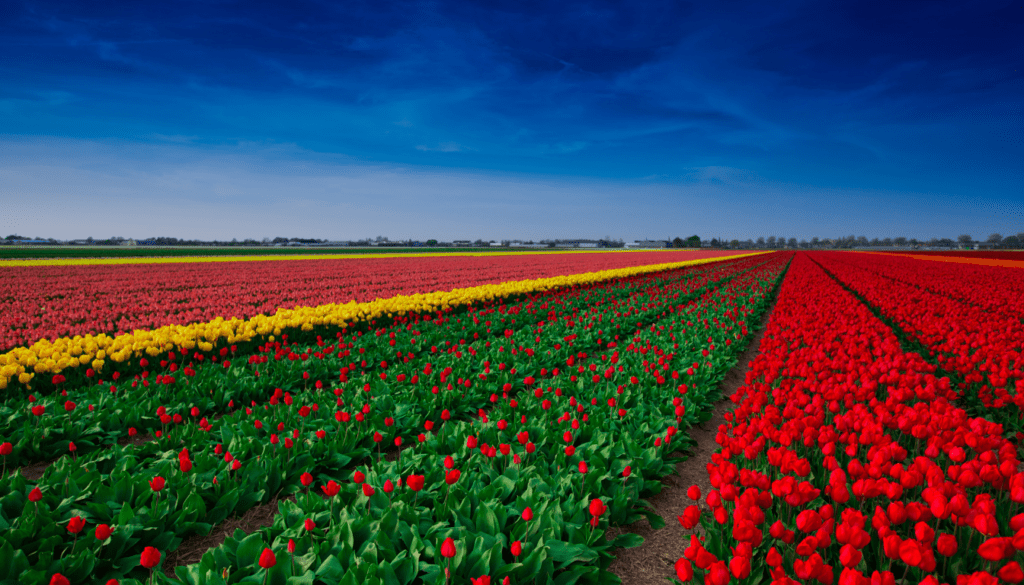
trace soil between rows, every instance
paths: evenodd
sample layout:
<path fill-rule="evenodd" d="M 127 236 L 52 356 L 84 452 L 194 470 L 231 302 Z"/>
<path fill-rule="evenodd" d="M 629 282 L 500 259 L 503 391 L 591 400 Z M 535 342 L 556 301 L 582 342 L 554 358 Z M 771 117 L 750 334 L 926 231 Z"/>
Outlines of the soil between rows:
<path fill-rule="evenodd" d="M 609 538 L 625 533 L 634 533 L 644 537 L 644 543 L 638 547 L 618 550 L 609 570 L 621 578 L 623 585 L 643 585 L 664 582 L 675 575 L 674 564 L 683 554 L 684 549 L 689 545 L 689 534 L 699 534 L 700 525 L 693 530 L 684 530 L 677 519 L 686 507 L 694 503 L 685 493 L 692 484 L 700 487 L 702 496 L 700 507 L 706 512 L 707 506 L 703 498 L 712 489 L 706 467 L 719 447 L 715 440 L 719 426 L 726 423 L 723 415 L 735 409 L 729 398 L 743 385 L 752 360 L 757 356 L 766 325 L 773 311 L 777 297 L 777 291 L 749 345 L 739 357 L 736 365 L 726 375 L 719 387 L 723 398 L 715 403 L 712 418 L 703 424 L 692 427 L 688 432 L 697 445 L 685 452 L 687 459 L 676 464 L 676 472 L 662 479 L 662 492 L 647 499 L 653 510 L 665 519 L 666 527 L 654 531 L 646 518 L 627 526 L 614 527 L 609 530 Z"/>

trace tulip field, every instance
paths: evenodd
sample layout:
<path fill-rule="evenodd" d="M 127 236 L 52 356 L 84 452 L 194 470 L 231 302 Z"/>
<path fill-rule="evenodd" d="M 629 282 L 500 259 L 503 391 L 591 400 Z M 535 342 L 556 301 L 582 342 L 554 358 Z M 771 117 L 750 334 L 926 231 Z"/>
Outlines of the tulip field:
<path fill-rule="evenodd" d="M 698 583 L 978 584 L 1023 582 L 1024 478 L 1020 465 L 1024 277 L 1018 268 L 851 252 L 718 253 L 668 251 L 443 257 L 98 263 L 91 261 L 0 266 L 5 307 L 0 326 L 0 414 L 0 583 L 33 583 L 518 584 L 617 583 L 609 567 L 618 548 L 642 545 L 642 537 L 616 529 L 645 518 L 655 530 L 665 524 L 648 503 L 690 443 L 687 429 L 710 419 L 722 382 L 774 303 L 761 344 L 717 439 L 720 448 L 707 468 L 713 490 L 687 489 L 693 504 L 676 521 L 696 531 L 665 578 Z M 192 564 L 165 570 L 167 554 L 236 515 L 275 500 L 278 508 L 272 524 L 249 534 L 239 531 Z M 27 476 L 21 468 L 44 464 L 41 477 Z"/>
<path fill-rule="evenodd" d="M 1020 560 L 1024 544 L 1024 478 L 1019 461 L 1022 334 L 1018 292 L 1022 281 L 1015 268 L 999 269 L 905 259 L 895 255 L 817 252 L 798 254 L 791 265 L 745 384 L 732 399 L 737 407 L 716 439 L 721 448 L 707 468 L 714 490 L 678 519 L 688 526 L 703 525 L 705 538 L 693 537 L 675 567 L 678 579 L 688 581 L 701 574 L 707 583 L 813 583 L 851 585 L 910 583 L 976 585 L 1024 581 Z"/>

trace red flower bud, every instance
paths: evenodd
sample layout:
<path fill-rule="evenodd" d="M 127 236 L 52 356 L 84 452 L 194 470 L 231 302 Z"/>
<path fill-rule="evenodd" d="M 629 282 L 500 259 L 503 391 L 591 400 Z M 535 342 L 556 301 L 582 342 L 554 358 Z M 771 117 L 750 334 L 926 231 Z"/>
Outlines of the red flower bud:
<path fill-rule="evenodd" d="M 161 559 L 161 554 L 159 550 L 150 546 L 146 546 L 140 556 L 140 564 L 147 569 L 151 569 L 159 564 Z"/>
<path fill-rule="evenodd" d="M 265 548 L 262 552 L 259 558 L 258 562 L 259 566 L 265 569 L 270 569 L 276 565 L 276 558 L 273 552 L 270 548 Z"/>

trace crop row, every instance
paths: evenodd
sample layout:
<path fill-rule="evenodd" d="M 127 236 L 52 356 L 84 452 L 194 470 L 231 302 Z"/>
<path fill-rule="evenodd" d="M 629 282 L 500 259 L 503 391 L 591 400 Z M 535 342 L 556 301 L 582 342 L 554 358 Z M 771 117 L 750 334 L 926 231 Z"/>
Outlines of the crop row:
<path fill-rule="evenodd" d="M 534 402 L 537 420 L 524 427 L 545 462 L 554 461 L 554 446 L 565 437 L 546 436 L 554 427 L 552 405 L 583 404 L 575 396 L 588 382 L 608 393 L 631 388 L 622 408 L 632 407 L 610 424 L 639 439 L 649 427 L 664 433 L 665 420 L 648 420 L 641 377 L 659 378 L 637 367 L 635 373 L 618 367 L 602 373 L 598 381 L 555 369 L 602 351 L 603 363 L 616 359 L 613 328 L 630 334 L 661 321 L 702 306 L 715 313 L 689 319 L 692 337 L 700 331 L 727 347 L 725 336 L 743 337 L 745 315 L 763 305 L 767 290 L 761 279 L 777 279 L 783 263 L 781 258 L 761 257 L 733 263 L 717 278 L 742 287 L 730 298 L 702 286 L 689 289 L 687 277 L 681 289 L 672 292 L 673 279 L 642 281 L 638 295 L 628 285 L 577 291 L 558 307 L 539 297 L 513 307 L 490 307 L 454 318 L 401 319 L 391 327 L 344 341 L 365 340 L 357 367 L 350 347 L 326 349 L 323 339 L 312 354 L 276 341 L 248 366 L 268 378 L 276 366 L 290 389 L 270 392 L 263 401 L 202 424 L 183 415 L 178 424 L 170 412 L 191 414 L 190 402 L 168 405 L 161 414 L 172 417 L 158 442 L 98 452 L 75 463 L 64 457 L 34 486 L 17 475 L 5 481 L 0 507 L 10 528 L 4 535 L 14 578 L 37 583 L 56 571 L 80 579 L 86 575 L 140 575 L 139 552 L 146 545 L 168 551 L 189 534 L 205 532 L 211 523 L 278 494 L 292 493 L 306 483 L 304 473 L 326 487 L 346 476 L 354 463 L 366 461 L 371 449 L 395 444 L 395 439 L 453 452 L 467 417 L 487 405 L 517 409 Z M 701 355 L 707 346 L 691 344 L 686 354 L 687 375 L 706 394 L 725 361 L 710 360 L 694 369 L 689 355 Z M 357 526 L 340 521 L 341 514 L 355 514 L 345 494 L 354 495 L 352 485 L 344 482 L 338 496 L 325 503 L 331 529 L 346 526 L 365 536 Z M 116 527 L 107 540 L 80 539 L 66 530 L 76 515 L 92 526 L 104 524 Z M 196 380 L 209 371 L 203 390 L 230 383 L 231 367 L 196 364 Z M 250 568 L 234 562 L 216 575 L 234 583 Z M 427 351 L 421 335 L 435 321 L 446 330 Z M 441 512 L 458 527 L 461 521 L 441 500 L 432 509 L 421 506 L 423 514 Z M 343 533 L 328 537 L 333 562 L 355 562 L 335 549 Z M 488 317 L 518 321 L 519 328 L 491 329 Z M 559 388 L 538 391 L 537 383 L 576 384 L 573 396 Z M 316 381 L 329 371 L 339 379 L 333 392 Z M 437 522 L 415 524 L 422 541 Z M 330 566 L 321 571 L 320 581 L 337 582 Z M 600 414 L 592 402 L 581 423 Z M 659 455 L 649 474 L 665 472 Z M 491 433 L 513 426 L 499 422 L 488 425 Z M 395 533 L 387 531 L 371 540 L 382 544 Z M 414 456 L 405 449 L 398 461 L 405 466 Z M 41 501 L 31 502 L 33 487 L 40 487 Z M 485 480 L 467 471 L 467 484 Z M 146 482 L 164 478 L 158 491 Z M 425 565 L 412 575 L 432 574 Z M 379 508 L 372 521 L 385 521 Z M 424 383 L 412 383 L 412 376 L 424 376 Z M 564 417 L 562 426 L 579 426 Z M 566 358 L 570 344 L 578 351 Z M 376 465 L 388 464 L 375 454 Z"/>
<path fill-rule="evenodd" d="M 376 374 L 369 381 L 376 393 L 411 392 L 437 384 L 448 385 L 458 377 L 458 385 L 478 374 L 449 339 L 458 339 L 458 346 L 483 338 L 486 350 L 492 340 L 504 341 L 516 332 L 530 332 L 534 337 L 546 330 L 551 337 L 570 336 L 582 312 L 615 310 L 608 315 L 610 331 L 627 329 L 648 318 L 649 309 L 696 294 L 731 274 L 724 272 L 731 262 L 686 269 L 663 275 L 648 275 L 536 295 L 509 306 L 499 299 L 470 309 L 464 316 L 449 309 L 431 316 L 417 315 L 397 319 L 401 327 L 374 330 L 371 334 L 335 332 L 336 343 L 328 344 L 318 335 L 314 346 L 299 350 L 276 342 L 257 347 L 258 352 L 245 359 L 234 346 L 181 356 L 170 353 L 163 359 L 145 363 L 142 371 L 107 384 L 101 381 L 47 396 L 12 397 L 0 404 L 0 438 L 13 444 L 6 461 L 12 465 L 23 465 L 62 456 L 73 442 L 79 455 L 126 437 L 130 428 L 142 433 L 162 430 L 177 415 L 181 420 L 220 416 L 258 399 L 263 401 L 278 388 L 291 393 L 327 383 Z M 564 342 L 536 358 L 542 368 L 554 368 L 571 353 L 572 343 Z M 158 407 L 170 404 L 191 404 L 186 411 L 156 415 Z M 586 333 L 580 343 L 595 347 L 609 343 Z M 422 371 L 406 364 L 416 358 Z M 199 388 L 210 395 L 197 396 Z M 450 368 L 441 364 L 452 359 Z M 465 353 L 478 351 L 470 346 Z"/>
<path fill-rule="evenodd" d="M 936 378 L 935 367 L 916 354 L 904 352 L 894 332 L 804 253 L 794 259 L 744 385 L 733 398 L 736 408 L 716 437 L 721 449 L 707 466 L 713 490 L 679 518 L 684 526 L 703 525 L 706 537 L 694 537 L 675 567 L 680 581 L 704 577 L 706 583 L 812 583 L 854 585 L 906 583 L 1016 583 L 1024 579 L 1018 560 L 1024 545 L 1024 517 L 1016 509 L 1024 499 L 1024 475 L 1018 472 L 1017 448 L 1003 437 L 1002 426 L 981 418 L 971 418 L 951 401 L 957 398 L 947 378 Z"/>
<path fill-rule="evenodd" d="M 558 287 L 595 282 L 711 261 L 715 252 L 646 252 L 640 253 L 517 256 L 278 261 L 193 264 L 0 268 L 0 295 L 7 309 L 0 318 L 0 347 L 31 343 L 0 355 L 0 388 L 52 390 L 51 377 L 59 373 L 67 380 L 89 368 L 103 372 L 167 353 L 245 343 L 291 330 L 343 325 L 412 312 L 430 312 L 450 306 L 461 306 L 499 297 L 543 291 Z"/>
<path fill-rule="evenodd" d="M 966 281 L 959 278 L 974 274 L 961 269 L 962 265 L 903 260 L 886 256 L 842 255 L 834 253 L 815 253 L 811 257 L 893 323 L 904 336 L 917 343 L 946 371 L 957 377 L 956 389 L 962 394 L 964 408 L 1002 423 L 1007 431 L 1018 432 L 1023 430 L 1021 409 L 1024 405 L 1024 323 L 1021 319 L 1021 296 L 1024 292 L 1018 269 L 987 267 L 990 272 L 1006 279 L 997 283 L 990 280 Z M 996 285 L 985 292 L 1003 308 L 971 301 L 970 287 L 988 284 Z M 937 277 L 942 266 L 946 274 Z"/>

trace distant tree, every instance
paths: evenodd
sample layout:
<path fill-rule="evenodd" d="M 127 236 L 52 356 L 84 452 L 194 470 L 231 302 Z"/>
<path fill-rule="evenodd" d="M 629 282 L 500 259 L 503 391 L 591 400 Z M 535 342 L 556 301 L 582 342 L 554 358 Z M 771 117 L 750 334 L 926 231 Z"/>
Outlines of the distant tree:
<path fill-rule="evenodd" d="M 86 240 L 87 243 L 91 244 L 95 241 L 94 240 L 91 236 L 89 237 L 87 237 Z"/>
<path fill-rule="evenodd" d="M 953 247 L 955 243 L 952 239 L 948 238 L 941 238 L 935 241 L 938 246 L 947 247 Z"/>
<path fill-rule="evenodd" d="M 881 239 L 881 243 L 883 246 L 890 247 L 893 245 L 893 240 L 888 237 Z"/>
<path fill-rule="evenodd" d="M 694 247 L 699 248 L 701 243 L 701 238 L 697 235 L 693 235 L 686 239 L 687 247 Z"/>
<path fill-rule="evenodd" d="M 766 246 L 766 242 L 764 237 L 758 237 L 756 241 L 756 246 L 759 248 L 763 248 Z"/>
<path fill-rule="evenodd" d="M 970 245 L 973 241 L 973 237 L 967 234 L 963 234 L 957 237 L 957 242 L 963 245 Z"/>
<path fill-rule="evenodd" d="M 1011 235 L 1002 239 L 1001 244 L 1002 247 L 1008 249 L 1019 249 L 1022 245 L 1022 240 L 1016 235 Z"/>
<path fill-rule="evenodd" d="M 675 248 L 685 248 L 686 246 L 686 242 L 679 237 L 677 237 L 672 240 L 672 246 Z"/>
<path fill-rule="evenodd" d="M 869 245 L 869 242 L 866 236 L 860 235 L 856 240 L 856 244 L 863 247 Z"/>
<path fill-rule="evenodd" d="M 777 239 L 776 236 L 769 236 L 766 240 L 767 247 L 772 248 L 774 248 L 776 244 Z"/>
<path fill-rule="evenodd" d="M 719 245 L 719 240 L 716 238 L 712 238 L 710 242 L 710 245 L 713 247 L 718 247 Z"/>
<path fill-rule="evenodd" d="M 792 237 L 788 239 L 787 243 L 788 247 L 796 249 L 798 245 L 798 240 L 794 237 Z"/>
<path fill-rule="evenodd" d="M 893 239 L 894 244 L 901 247 L 906 246 L 909 240 L 905 237 L 900 236 Z"/>
<path fill-rule="evenodd" d="M 1003 238 L 999 233 L 994 233 L 989 235 L 986 241 L 990 244 L 996 245 L 1000 244 Z"/>
<path fill-rule="evenodd" d="M 869 241 L 869 245 L 875 247 L 877 247 L 882 245 L 881 241 L 879 238 L 875 237 Z"/>
<path fill-rule="evenodd" d="M 437 244 L 437 240 L 435 239 L 429 239 L 426 241 L 426 245 L 429 246 L 436 246 Z"/>
<path fill-rule="evenodd" d="M 819 238 L 815 236 L 816 237 L 812 237 L 810 241 L 810 245 L 813 247 L 817 247 L 818 246 L 820 242 Z"/>

